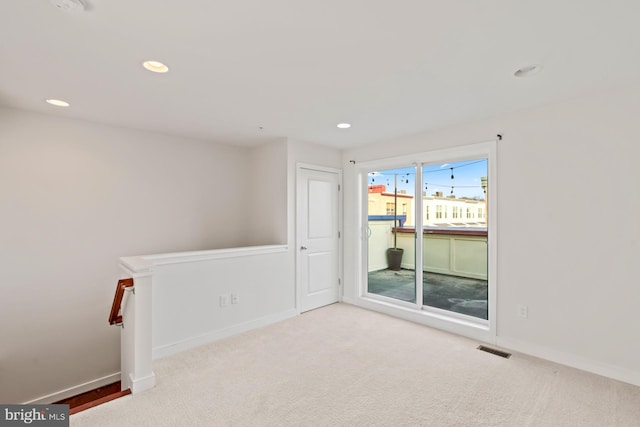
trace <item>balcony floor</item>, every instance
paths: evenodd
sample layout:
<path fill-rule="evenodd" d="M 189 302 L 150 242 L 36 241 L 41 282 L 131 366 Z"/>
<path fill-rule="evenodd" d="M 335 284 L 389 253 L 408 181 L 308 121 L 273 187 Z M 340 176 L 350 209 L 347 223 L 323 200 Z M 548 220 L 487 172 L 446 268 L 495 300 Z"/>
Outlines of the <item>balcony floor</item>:
<path fill-rule="evenodd" d="M 423 305 L 434 307 L 483 319 L 488 319 L 487 290 L 487 281 L 433 273 L 423 272 Z M 375 294 L 409 302 L 415 302 L 415 272 L 411 270 L 404 270 L 396 271 L 385 269 L 368 273 L 368 287 L 369 293 Z"/>

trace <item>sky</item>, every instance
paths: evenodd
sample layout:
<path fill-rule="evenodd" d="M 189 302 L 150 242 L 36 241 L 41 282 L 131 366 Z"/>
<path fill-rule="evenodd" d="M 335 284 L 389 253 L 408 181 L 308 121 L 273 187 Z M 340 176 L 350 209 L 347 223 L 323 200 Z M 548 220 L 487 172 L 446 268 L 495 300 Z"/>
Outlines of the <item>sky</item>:
<path fill-rule="evenodd" d="M 486 159 L 476 159 L 474 160 L 423 166 L 423 178 L 422 191 L 426 191 L 426 195 L 431 195 L 437 191 L 441 191 L 444 196 L 450 196 L 453 186 L 453 193 L 456 197 L 484 198 L 484 192 L 481 186 L 480 178 L 488 176 Z M 398 190 L 406 190 L 407 194 L 413 195 L 415 191 L 415 171 L 414 167 L 375 171 L 368 174 L 368 185 L 385 184 L 389 193 L 394 191 L 394 174 L 397 174 Z"/>

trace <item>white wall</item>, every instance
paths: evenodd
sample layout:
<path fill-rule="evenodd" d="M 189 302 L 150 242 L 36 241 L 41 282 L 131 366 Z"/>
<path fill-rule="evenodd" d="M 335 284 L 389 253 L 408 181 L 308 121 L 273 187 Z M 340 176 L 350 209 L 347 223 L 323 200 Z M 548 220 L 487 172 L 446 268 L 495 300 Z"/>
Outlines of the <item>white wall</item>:
<path fill-rule="evenodd" d="M 637 188 L 640 178 L 637 114 L 640 109 L 640 88 L 633 87 L 606 93 L 594 94 L 566 102 L 445 129 L 343 152 L 343 163 L 387 158 L 494 139 L 497 133 L 504 134 L 504 140 L 498 143 L 498 289 L 497 340 L 498 344 L 640 385 L 640 324 L 638 318 L 640 295 L 637 264 L 640 257 L 640 199 Z M 358 265 L 358 198 L 356 193 L 354 167 L 345 166 L 345 297 L 353 299 L 357 297 Z M 530 310 L 528 319 L 517 317 L 517 304 L 526 304 Z M 616 217 L 615 223 L 603 222 L 609 213 Z M 548 244 L 550 236 L 555 240 L 553 246 Z"/>
<path fill-rule="evenodd" d="M 278 244 L 287 244 L 287 140 L 281 140 L 265 144 L 251 149 L 248 173 L 250 178 L 249 198 L 250 208 L 248 212 L 249 218 L 247 224 L 250 245 Z"/>
<path fill-rule="evenodd" d="M 243 246 L 250 240 L 243 226 L 247 222 L 249 178 L 244 172 L 248 159 L 248 149 L 93 124 L 0 108 L 0 248 L 2 309 L 0 315 L 0 402 L 9 403 L 23 402 L 119 372 L 119 328 L 108 325 L 107 318 L 119 272 L 118 261 L 119 256 Z"/>

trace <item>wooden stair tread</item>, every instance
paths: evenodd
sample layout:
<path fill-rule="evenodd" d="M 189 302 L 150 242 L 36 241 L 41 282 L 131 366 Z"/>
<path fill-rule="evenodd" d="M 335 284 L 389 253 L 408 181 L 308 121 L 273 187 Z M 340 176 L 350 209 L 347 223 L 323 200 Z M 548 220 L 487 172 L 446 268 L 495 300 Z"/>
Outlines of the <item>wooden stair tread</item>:
<path fill-rule="evenodd" d="M 99 405 L 116 399 L 126 395 L 128 395 L 132 392 L 128 389 L 113 393 L 108 395 L 75 407 L 70 409 L 70 415 L 80 412 Z"/>
<path fill-rule="evenodd" d="M 69 405 L 71 415 L 99 405 L 132 393 L 130 390 L 121 390 L 121 383 L 120 381 L 97 388 L 53 403 L 58 404 L 65 404 Z"/>

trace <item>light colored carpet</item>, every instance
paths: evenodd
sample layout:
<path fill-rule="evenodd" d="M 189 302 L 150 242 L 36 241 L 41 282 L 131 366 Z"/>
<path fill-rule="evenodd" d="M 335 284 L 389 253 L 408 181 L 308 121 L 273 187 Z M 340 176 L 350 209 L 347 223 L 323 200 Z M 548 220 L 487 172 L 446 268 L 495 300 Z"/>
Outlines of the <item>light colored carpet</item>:
<path fill-rule="evenodd" d="M 476 349 L 478 342 L 344 304 L 335 304 L 277 324 L 220 341 L 155 362 L 154 368 L 159 383 L 154 389 L 132 396 L 128 396 L 72 416 L 71 426 L 362 426 L 625 426 L 640 426 L 640 388 L 516 353 L 508 360 Z"/>

